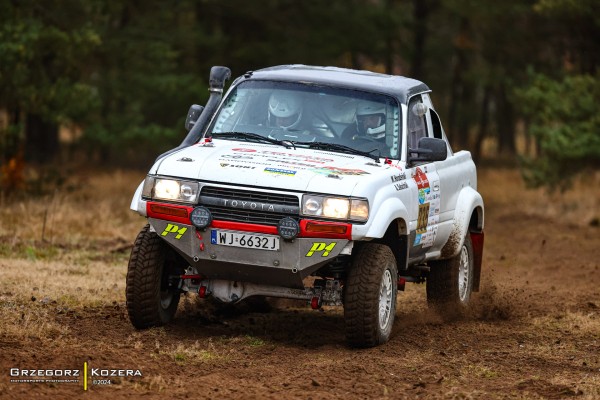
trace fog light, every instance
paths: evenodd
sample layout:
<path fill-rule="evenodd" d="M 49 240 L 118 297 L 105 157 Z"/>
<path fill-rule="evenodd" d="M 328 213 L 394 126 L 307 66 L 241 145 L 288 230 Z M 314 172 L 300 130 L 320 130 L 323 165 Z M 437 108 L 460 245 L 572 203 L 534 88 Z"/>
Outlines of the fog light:
<path fill-rule="evenodd" d="M 295 238 L 298 236 L 300 229 L 298 222 L 292 218 L 286 217 L 279 221 L 278 228 L 278 232 L 281 237 L 287 240 L 290 240 Z"/>
<path fill-rule="evenodd" d="M 207 227 L 211 224 L 212 220 L 212 216 L 209 210 L 205 207 L 200 206 L 193 209 L 190 216 L 193 225 L 199 229 L 203 229 Z"/>

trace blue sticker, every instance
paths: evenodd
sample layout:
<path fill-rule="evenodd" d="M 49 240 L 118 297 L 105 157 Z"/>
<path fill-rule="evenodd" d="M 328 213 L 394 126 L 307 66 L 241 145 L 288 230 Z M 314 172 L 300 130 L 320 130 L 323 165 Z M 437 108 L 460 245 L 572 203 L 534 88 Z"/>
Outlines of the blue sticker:
<path fill-rule="evenodd" d="M 415 238 L 415 240 L 413 246 L 418 246 L 420 244 L 422 236 L 422 234 L 417 234 Z"/>
<path fill-rule="evenodd" d="M 283 175 L 292 176 L 296 174 L 296 171 L 292 170 L 283 169 L 277 168 L 272 168 L 268 167 L 264 169 L 264 172 L 272 173 L 274 174 Z"/>
<path fill-rule="evenodd" d="M 217 244 L 217 237 L 216 233 L 217 234 L 216 230 L 212 230 L 211 233 L 211 244 Z"/>

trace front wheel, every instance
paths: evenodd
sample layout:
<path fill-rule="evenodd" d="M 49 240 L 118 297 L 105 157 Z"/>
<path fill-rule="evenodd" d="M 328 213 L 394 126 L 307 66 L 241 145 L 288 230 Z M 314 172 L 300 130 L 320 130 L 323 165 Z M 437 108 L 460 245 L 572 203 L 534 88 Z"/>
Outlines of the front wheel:
<path fill-rule="evenodd" d="M 395 318 L 398 274 L 395 257 L 389 247 L 379 244 L 367 243 L 360 248 L 358 255 L 354 258 L 345 283 L 344 314 L 346 329 L 346 337 L 349 344 L 354 347 L 371 347 L 388 342 Z"/>
<path fill-rule="evenodd" d="M 430 271 L 426 283 L 427 300 L 430 305 L 443 311 L 459 311 L 465 308 L 469 304 L 473 288 L 474 274 L 473 249 L 470 234 L 467 233 L 463 244 L 458 254 L 451 259 L 438 261 L 430 263 Z"/>
<path fill-rule="evenodd" d="M 133 247 L 129 262 L 126 283 L 126 300 L 129 317 L 134 327 L 141 329 L 163 325 L 170 322 L 176 312 L 180 297 L 180 291 L 169 287 L 169 275 L 180 273 L 181 261 L 171 248 L 155 233 L 149 231 L 149 225 L 146 225 L 138 235 Z"/>

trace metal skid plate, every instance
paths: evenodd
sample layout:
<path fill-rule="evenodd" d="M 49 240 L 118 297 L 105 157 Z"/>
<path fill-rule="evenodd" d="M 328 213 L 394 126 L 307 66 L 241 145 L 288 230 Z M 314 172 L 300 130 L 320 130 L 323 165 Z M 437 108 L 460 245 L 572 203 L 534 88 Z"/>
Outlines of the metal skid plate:
<path fill-rule="evenodd" d="M 304 288 L 302 280 L 323 265 L 338 256 L 349 240 L 343 239 L 297 238 L 291 241 L 287 241 L 280 238 L 280 247 L 278 251 L 272 251 L 253 248 L 243 248 L 211 244 L 211 228 L 198 232 L 194 226 L 171 222 L 153 218 L 149 218 L 149 222 L 159 236 L 167 242 L 176 250 L 201 274 L 210 279 L 219 279 L 282 286 L 293 288 Z M 250 232 L 237 232 L 241 234 L 253 234 Z"/>

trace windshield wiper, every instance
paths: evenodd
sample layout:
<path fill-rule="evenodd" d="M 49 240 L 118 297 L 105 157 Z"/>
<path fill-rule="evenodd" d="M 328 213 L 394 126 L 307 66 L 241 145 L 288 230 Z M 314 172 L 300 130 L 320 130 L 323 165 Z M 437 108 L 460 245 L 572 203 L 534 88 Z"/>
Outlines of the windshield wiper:
<path fill-rule="evenodd" d="M 211 136 L 215 138 L 235 138 L 240 139 L 257 141 L 261 141 L 283 146 L 287 148 L 294 147 L 293 142 L 289 141 L 285 141 L 279 140 L 253 133 L 243 132 L 220 132 L 218 133 L 212 133 Z"/>
<path fill-rule="evenodd" d="M 368 152 L 355 149 L 351 147 L 339 144 L 323 142 L 293 142 L 293 144 L 298 145 L 305 145 L 309 148 L 324 150 L 329 150 L 336 151 L 353 154 L 365 156 L 370 158 L 374 160 L 378 163 L 380 162 L 380 156 L 377 156 L 371 153 L 379 149 L 374 149 Z"/>

